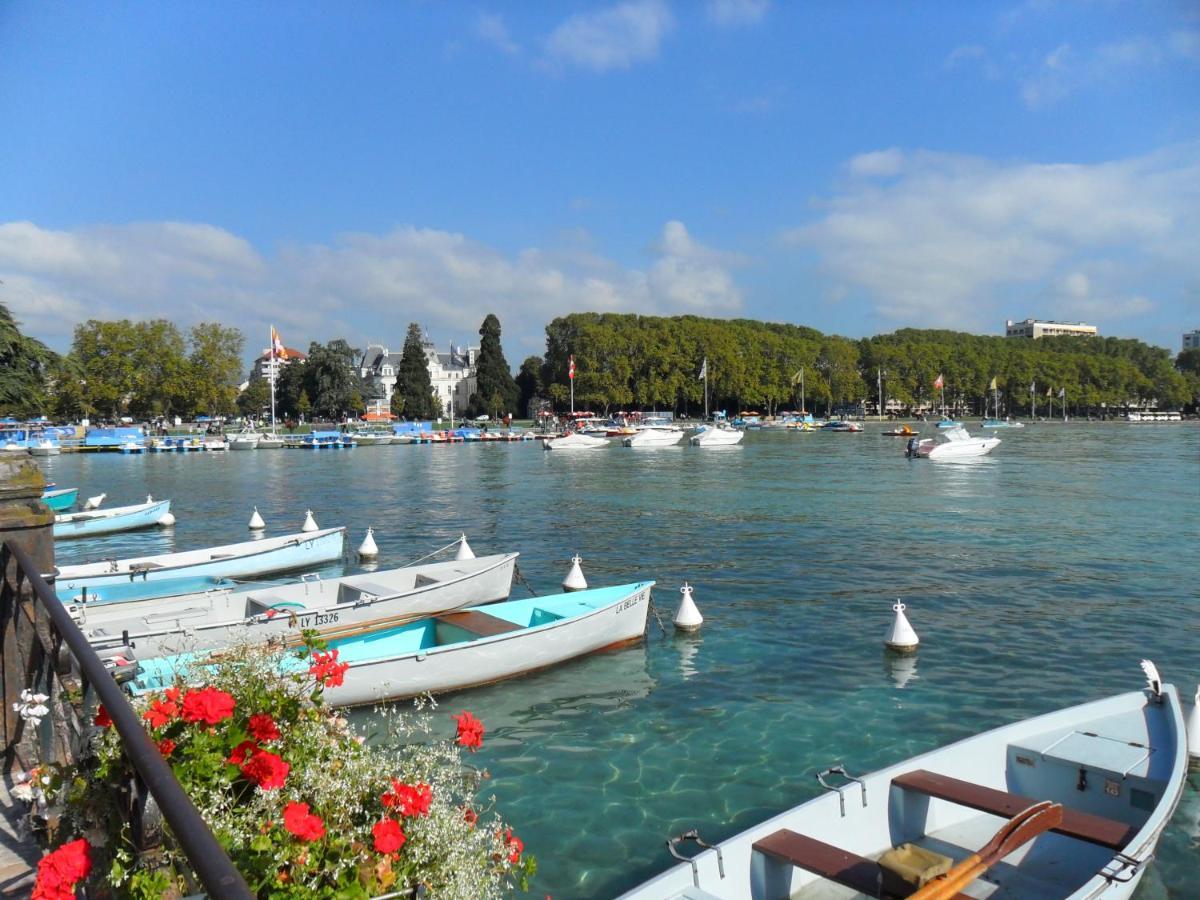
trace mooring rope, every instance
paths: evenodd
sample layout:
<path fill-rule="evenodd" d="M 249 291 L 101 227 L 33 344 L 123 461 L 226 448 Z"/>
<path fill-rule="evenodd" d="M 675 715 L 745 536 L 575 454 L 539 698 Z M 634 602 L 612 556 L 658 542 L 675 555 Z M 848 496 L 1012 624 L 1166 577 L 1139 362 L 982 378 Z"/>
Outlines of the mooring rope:
<path fill-rule="evenodd" d="M 539 596 L 520 570 L 518 565 L 514 562 L 514 581 L 524 586 L 533 597 Z"/>
<path fill-rule="evenodd" d="M 668 633 L 663 623 L 657 607 L 653 600 L 652 594 L 648 602 L 650 611 L 653 615 L 658 624 L 663 637 L 665 638 Z"/>

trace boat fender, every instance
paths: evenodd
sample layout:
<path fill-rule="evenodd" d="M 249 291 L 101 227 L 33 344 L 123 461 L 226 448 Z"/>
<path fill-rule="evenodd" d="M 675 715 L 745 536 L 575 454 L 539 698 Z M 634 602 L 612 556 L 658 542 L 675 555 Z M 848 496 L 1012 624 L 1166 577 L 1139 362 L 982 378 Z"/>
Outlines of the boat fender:
<path fill-rule="evenodd" d="M 692 597 L 693 589 L 686 581 L 681 588 L 682 599 L 674 617 L 673 623 L 677 629 L 687 632 L 697 631 L 703 623 L 703 617 L 700 613 Z"/>
<path fill-rule="evenodd" d="M 167 512 L 158 520 L 157 524 L 164 527 L 169 527 L 174 525 L 176 521 L 174 514 Z"/>

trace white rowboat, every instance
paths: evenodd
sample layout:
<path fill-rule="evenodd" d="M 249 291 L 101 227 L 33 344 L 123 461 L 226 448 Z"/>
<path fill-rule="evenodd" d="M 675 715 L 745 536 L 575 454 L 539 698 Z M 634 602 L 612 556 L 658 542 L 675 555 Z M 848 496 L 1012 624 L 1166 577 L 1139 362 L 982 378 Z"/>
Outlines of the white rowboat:
<path fill-rule="evenodd" d="M 54 539 L 69 539 L 135 530 L 156 526 L 170 511 L 170 499 L 101 510 L 85 511 L 56 515 L 53 530 Z"/>

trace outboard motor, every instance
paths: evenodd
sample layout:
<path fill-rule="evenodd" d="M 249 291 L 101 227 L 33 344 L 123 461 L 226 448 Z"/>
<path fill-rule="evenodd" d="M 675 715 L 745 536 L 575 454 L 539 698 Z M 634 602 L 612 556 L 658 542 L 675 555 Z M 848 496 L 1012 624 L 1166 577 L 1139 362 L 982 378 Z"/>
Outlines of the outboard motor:
<path fill-rule="evenodd" d="M 906 455 L 910 459 L 919 455 L 918 450 L 920 441 L 919 438 L 914 436 L 908 441 Z"/>

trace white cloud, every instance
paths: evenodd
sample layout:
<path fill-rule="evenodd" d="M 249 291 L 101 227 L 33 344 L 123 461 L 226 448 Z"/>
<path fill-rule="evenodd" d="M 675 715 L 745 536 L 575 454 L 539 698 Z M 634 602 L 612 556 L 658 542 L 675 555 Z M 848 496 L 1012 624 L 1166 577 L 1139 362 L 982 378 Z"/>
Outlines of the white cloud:
<path fill-rule="evenodd" d="M 247 353 L 257 353 L 268 323 L 276 324 L 292 347 L 345 335 L 353 344 L 375 339 L 399 343 L 409 322 L 421 322 L 444 340 L 473 338 L 485 314 L 495 311 L 504 325 L 507 340 L 529 352 L 538 350 L 548 320 L 571 311 L 592 310 L 655 313 L 719 313 L 739 309 L 743 299 L 729 271 L 744 261 L 696 242 L 682 222 L 670 221 L 652 247 L 652 259 L 645 270 L 627 268 L 592 251 L 586 236 L 568 235 L 564 249 L 531 248 L 509 255 L 463 234 L 402 226 L 384 234 L 346 233 L 329 243 L 286 246 L 263 258 L 244 239 L 213 226 L 167 222 L 100 226 L 57 232 L 26 222 L 0 224 L 0 296 L 30 333 L 64 348 L 75 324 L 87 318 L 168 318 L 183 326 L 212 319 L 240 327 L 248 335 Z"/>
<path fill-rule="evenodd" d="M 475 33 L 481 40 L 495 47 L 507 55 L 517 55 L 521 52 L 521 48 L 512 38 L 503 17 L 497 14 L 480 13 L 475 24 Z"/>
<path fill-rule="evenodd" d="M 706 4 L 706 11 L 709 19 L 718 26 L 736 26 L 756 24 L 763 19 L 770 5 L 769 0 L 709 0 Z"/>
<path fill-rule="evenodd" d="M 787 242 L 815 248 L 835 282 L 864 293 L 880 314 L 899 323 L 989 329 L 1015 293 L 1027 296 L 1041 284 L 1058 283 L 1054 298 L 1059 307 L 1110 318 L 1151 309 L 1142 284 L 1151 277 L 1186 285 L 1200 279 L 1200 261 L 1189 247 L 1200 224 L 1200 145 L 1191 144 L 1136 159 L 1093 165 L 1052 165 L 996 162 L 980 158 L 927 152 L 862 154 L 847 163 L 847 178 L 829 200 L 821 220 L 785 234 Z"/>
<path fill-rule="evenodd" d="M 553 31 L 546 41 L 546 53 L 549 60 L 602 72 L 615 69 L 627 69 L 638 63 L 657 58 L 662 37 L 674 26 L 671 12 L 662 0 L 627 0 L 612 7 L 598 12 L 577 14 L 567 19 Z"/>

